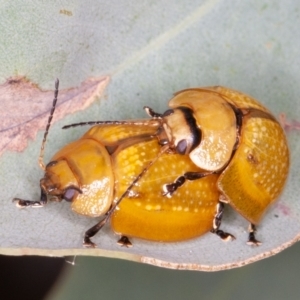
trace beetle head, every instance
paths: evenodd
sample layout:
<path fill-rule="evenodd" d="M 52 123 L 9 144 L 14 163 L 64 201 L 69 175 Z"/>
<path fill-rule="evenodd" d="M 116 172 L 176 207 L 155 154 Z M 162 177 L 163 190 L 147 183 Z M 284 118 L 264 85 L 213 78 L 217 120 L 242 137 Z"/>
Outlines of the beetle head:
<path fill-rule="evenodd" d="M 76 179 L 73 173 L 70 169 L 68 165 L 63 159 L 59 161 L 54 161 L 49 163 L 46 167 L 45 173 L 44 177 L 40 180 L 40 184 L 41 188 L 49 198 L 53 201 L 62 201 L 63 199 L 67 201 L 72 202 L 81 191 L 80 190 Z"/>

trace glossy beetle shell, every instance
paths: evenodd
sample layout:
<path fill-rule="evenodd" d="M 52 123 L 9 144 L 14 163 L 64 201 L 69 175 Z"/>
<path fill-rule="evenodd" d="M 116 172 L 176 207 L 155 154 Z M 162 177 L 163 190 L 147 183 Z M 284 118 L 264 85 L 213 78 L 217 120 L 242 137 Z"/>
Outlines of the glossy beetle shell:
<path fill-rule="evenodd" d="M 97 217 L 102 215 L 107 212 L 111 205 L 114 198 L 114 186 L 116 181 L 114 167 L 115 159 L 118 155 L 119 151 L 128 144 L 135 143 L 135 137 L 144 134 L 154 134 L 158 128 L 149 124 L 149 126 L 135 126 L 131 127 L 126 125 L 120 126 L 94 126 L 80 139 L 65 146 L 52 157 L 51 162 L 57 162 L 46 167 L 46 176 L 61 192 L 72 186 L 76 187 L 82 191 L 73 198 L 71 206 L 73 210 L 77 213 L 91 217 Z M 106 147 L 114 148 L 114 154 L 110 155 Z"/>
<path fill-rule="evenodd" d="M 285 134 L 281 126 L 272 116 L 268 110 L 255 100 L 248 96 L 235 91 L 221 87 L 215 89 L 230 102 L 240 109 L 245 109 L 254 108 L 271 115 L 270 118 L 263 114 L 252 112 L 244 118 L 242 128 L 240 144 L 231 162 L 224 173 L 220 177 L 218 184 L 219 188 L 230 201 L 229 203 L 242 215 L 252 223 L 257 224 L 260 220 L 267 207 L 274 202 L 282 191 L 288 175 L 289 169 L 289 152 L 288 145 Z M 233 189 L 233 182 L 237 187 Z"/>
<path fill-rule="evenodd" d="M 218 189 L 232 207 L 253 224 L 257 224 L 268 206 L 274 202 L 284 187 L 289 168 L 289 154 L 287 142 L 283 129 L 268 109 L 254 99 L 242 93 L 223 87 L 211 87 L 198 89 L 190 89 L 178 92 L 169 104 L 173 108 L 180 106 L 186 106 L 192 108 L 197 122 L 203 133 L 203 137 L 200 144 L 190 155 L 191 160 L 196 153 L 196 163 L 205 170 L 217 170 L 224 167 L 217 183 Z M 234 148 L 235 133 L 237 129 L 230 110 L 225 111 L 230 105 L 242 112 L 242 121 L 240 132 L 237 136 L 238 142 Z M 209 100 L 213 102 L 213 106 L 223 106 L 223 116 L 211 109 Z"/>
<path fill-rule="evenodd" d="M 82 194 L 78 193 L 72 202 L 71 207 L 77 213 L 92 217 L 104 215 L 108 210 L 113 202 L 123 194 L 131 183 L 140 173 L 148 162 L 156 158 L 161 149 L 156 140 L 138 142 L 142 134 L 156 133 L 157 127 L 155 121 L 153 126 L 133 126 L 129 125 L 97 126 L 93 127 L 80 139 L 62 148 L 51 160 L 58 163 L 48 166 L 46 172 L 48 177 L 63 190 L 72 185 L 82 190 Z M 161 156 L 132 190 L 128 196 L 124 198 L 112 216 L 111 222 L 113 230 L 120 234 L 158 241 L 179 241 L 199 236 L 211 230 L 218 199 L 218 193 L 216 184 L 217 176 L 211 176 L 195 182 L 190 182 L 170 199 L 162 195 L 162 188 L 163 184 L 170 182 L 180 175 L 183 171 L 195 171 L 199 170 L 191 161 L 188 156 L 183 157 L 177 154 L 166 153 Z M 109 154 L 106 147 L 115 148 L 113 154 Z"/>
<path fill-rule="evenodd" d="M 216 184 L 218 177 L 215 175 L 198 180 L 189 182 L 175 193 L 170 199 L 162 195 L 162 189 L 163 185 L 173 181 L 185 171 L 197 171 L 200 169 L 194 165 L 188 156 L 183 156 L 176 154 L 169 154 L 167 153 L 162 155 L 140 180 L 137 186 L 132 189 L 130 196 L 123 199 L 119 206 L 119 209 L 115 211 L 112 217 L 111 222 L 113 229 L 119 234 L 138 237 L 149 240 L 170 242 L 184 240 L 197 237 L 211 230 L 219 195 Z M 118 155 L 115 166 L 116 176 L 119 180 L 117 198 L 125 191 L 131 182 L 148 162 L 156 157 L 160 148 L 156 140 L 134 145 L 124 150 Z"/>

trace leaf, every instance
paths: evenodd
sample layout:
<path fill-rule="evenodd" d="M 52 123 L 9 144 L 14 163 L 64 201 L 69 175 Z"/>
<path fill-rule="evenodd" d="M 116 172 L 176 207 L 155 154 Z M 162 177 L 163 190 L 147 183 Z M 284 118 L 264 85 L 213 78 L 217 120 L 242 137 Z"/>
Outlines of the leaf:
<path fill-rule="evenodd" d="M 86 128 L 74 128 L 63 132 L 59 127 L 65 124 L 87 120 L 133 119 L 145 117 L 141 107 L 148 105 L 160 113 L 166 110 L 168 101 L 174 92 L 190 87 L 222 85 L 242 91 L 258 99 L 277 115 L 284 112 L 289 120 L 299 120 L 300 111 L 299 100 L 299 39 L 295 39 L 299 27 L 298 2 L 268 1 L 236 1 L 230 6 L 227 1 L 210 0 L 188 1 L 156 1 L 122 2 L 93 1 L 84 6 L 81 1 L 75 0 L 67 3 L 30 1 L 25 5 L 19 1 L 8 1 L 0 7 L 1 26 L 0 45 L 0 74 L 1 82 L 14 75 L 23 74 L 41 86 L 51 86 L 54 78 L 58 77 L 63 86 L 76 86 L 87 77 L 111 74 L 108 101 L 98 103 L 77 115 L 73 115 L 51 128 L 45 151 L 52 155 L 65 144 L 80 137 Z M 241 266 L 275 254 L 298 241 L 300 229 L 300 208 L 299 201 L 300 187 L 299 130 L 288 130 L 287 135 L 291 152 L 291 170 L 285 190 L 278 200 L 277 204 L 270 208 L 258 228 L 257 238 L 264 243 L 259 247 L 250 247 L 245 244 L 247 237 L 247 222 L 229 208 L 225 212 L 222 228 L 236 236 L 236 241 L 224 243 L 211 234 L 189 241 L 180 243 L 153 243 L 136 239 L 132 240 L 134 246 L 130 249 L 120 248 L 116 243 L 117 238 L 107 225 L 95 238 L 99 249 L 82 249 L 82 238 L 84 231 L 95 224 L 95 220 L 76 215 L 70 211 L 68 203 L 52 203 L 41 209 L 28 209 L 18 210 L 11 202 L 12 197 L 20 197 L 34 200 L 39 198 L 39 179 L 44 177 L 37 165 L 42 134 L 21 153 L 4 152 L 0 158 L 1 210 L 0 245 L 2 254 L 59 256 L 66 255 L 89 255 L 114 257 L 174 268 L 213 271 Z M 12 115 L 22 115 L 23 106 L 19 106 Z M 52 95 L 45 99 L 50 110 Z"/>
<path fill-rule="evenodd" d="M 53 91 L 41 91 L 36 84 L 30 82 L 24 77 L 16 77 L 14 78 L 9 78 L 4 84 L 0 85 L 1 104 L 0 121 L 0 156 L 5 150 L 17 151 L 21 151 L 25 149 L 28 139 L 35 139 L 38 130 L 44 129 L 47 122 L 52 105 Z M 91 78 L 86 80 L 77 88 L 59 90 L 59 99 L 53 120 L 54 122 L 62 118 L 67 115 L 86 108 L 98 97 L 102 94 L 109 80 L 107 76 L 100 78 Z"/>

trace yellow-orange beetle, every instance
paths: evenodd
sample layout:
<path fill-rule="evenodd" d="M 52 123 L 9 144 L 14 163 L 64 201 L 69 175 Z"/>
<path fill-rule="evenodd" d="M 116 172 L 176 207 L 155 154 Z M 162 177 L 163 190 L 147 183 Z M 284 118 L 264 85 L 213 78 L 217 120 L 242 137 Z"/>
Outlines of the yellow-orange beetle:
<path fill-rule="evenodd" d="M 113 229 L 123 236 L 132 236 L 157 241 L 178 241 L 199 236 L 210 230 L 226 240 L 234 236 L 219 229 L 223 211 L 223 202 L 228 203 L 250 222 L 249 244 L 259 244 L 254 235 L 255 226 L 260 220 L 267 207 L 274 201 L 282 189 L 288 173 L 289 157 L 287 143 L 282 129 L 270 112 L 255 100 L 241 93 L 222 87 L 191 89 L 178 92 L 170 102 L 171 109 L 162 114 L 155 113 L 152 109 L 145 107 L 152 120 L 93 122 L 74 124 L 67 127 L 85 124 L 101 124 L 92 128 L 80 139 L 66 146 L 55 154 L 45 169 L 45 175 L 41 182 L 41 201 L 16 200 L 18 206 L 41 206 L 47 203 L 47 196 L 54 196 L 59 202 L 63 199 L 72 202 L 72 209 L 77 213 L 93 217 L 106 215 L 102 220 L 86 232 L 84 242 L 85 246 L 94 246 L 90 238 L 95 235 L 110 217 Z M 129 239 L 122 237 L 119 242 L 129 245 Z"/>
<path fill-rule="evenodd" d="M 137 237 L 157 241 L 179 241 L 200 236 L 211 230 L 218 201 L 219 195 L 216 184 L 218 176 L 214 175 L 198 181 L 190 182 L 173 196 L 171 200 L 164 196 L 162 192 L 162 185 L 173 181 L 185 171 L 195 172 L 200 169 L 186 156 L 182 156 L 162 148 L 157 141 L 156 136 L 161 122 L 153 120 L 142 120 L 129 122 L 108 122 L 104 124 L 92 127 L 82 138 L 67 145 L 57 152 L 45 167 L 45 176 L 40 180 L 41 192 L 41 201 L 30 201 L 16 198 L 17 206 L 22 207 L 30 206 L 37 207 L 44 206 L 48 200 L 57 201 L 65 200 L 71 202 L 71 209 L 77 213 L 91 217 L 105 216 L 102 220 L 86 232 L 83 245 L 90 247 L 96 246 L 90 239 L 105 223 L 107 219 L 111 217 L 111 225 L 114 231 L 122 236 L 119 243 L 129 246 L 130 242 L 126 236 Z M 44 137 L 45 142 L 57 99 L 58 82 L 53 107 Z M 39 162 L 43 166 L 42 159 L 43 145 Z"/>
<path fill-rule="evenodd" d="M 184 155 L 189 155 L 194 164 L 207 172 L 191 173 L 187 172 L 178 178 L 175 182 L 164 186 L 165 195 L 170 196 L 187 180 L 195 180 L 211 174 L 219 174 L 217 185 L 220 195 L 220 204 L 224 202 L 229 204 L 250 222 L 249 244 L 259 244 L 254 235 L 255 227 L 259 222 L 267 207 L 273 203 L 282 190 L 289 170 L 289 154 L 286 137 L 282 128 L 271 113 L 261 104 L 249 96 L 230 89 L 218 86 L 214 87 L 188 89 L 177 93 L 169 103 L 171 109 L 161 115 L 146 107 L 148 114 L 154 118 L 160 119 L 163 130 L 159 133 L 159 138 L 175 152 Z M 214 224 L 213 232 L 218 227 Z"/>

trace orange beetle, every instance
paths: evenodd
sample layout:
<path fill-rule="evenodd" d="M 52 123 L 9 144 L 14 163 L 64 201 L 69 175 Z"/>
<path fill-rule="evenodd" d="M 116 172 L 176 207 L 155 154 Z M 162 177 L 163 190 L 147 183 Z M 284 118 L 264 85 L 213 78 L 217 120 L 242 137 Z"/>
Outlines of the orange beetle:
<path fill-rule="evenodd" d="M 88 124 L 92 125 L 101 124 L 92 128 L 80 139 L 66 146 L 55 155 L 45 169 L 45 175 L 41 182 L 41 201 L 16 200 L 18 206 L 40 206 L 46 204 L 48 196 L 55 196 L 58 201 L 64 199 L 72 202 L 71 206 L 75 212 L 93 217 L 106 215 L 102 220 L 85 233 L 84 246 L 96 246 L 90 239 L 96 234 L 110 217 L 113 229 L 123 236 L 119 243 L 130 245 L 127 235 L 157 241 L 178 241 L 199 236 L 210 230 L 226 240 L 234 236 L 219 229 L 223 212 L 224 203 L 228 203 L 251 223 L 248 244 L 259 244 L 254 235 L 256 225 L 260 220 L 267 207 L 274 201 L 281 191 L 287 176 L 289 165 L 289 154 L 285 135 L 279 124 L 267 109 L 255 100 L 241 93 L 223 87 L 213 87 L 200 89 L 190 89 L 178 92 L 169 104 L 171 108 L 163 114 L 156 113 L 147 106 L 145 111 L 153 118 L 149 120 L 94 122 L 73 124 L 66 127 Z M 50 116 L 43 143 L 44 144 L 52 116 Z"/>
<path fill-rule="evenodd" d="M 173 181 L 184 171 L 199 171 L 198 167 L 193 164 L 189 157 L 171 153 L 160 153 L 160 145 L 151 137 L 157 132 L 157 122 L 150 121 L 147 126 L 141 126 L 124 124 L 120 125 L 100 125 L 92 127 L 82 138 L 69 144 L 57 152 L 46 167 L 45 175 L 41 182 L 42 190 L 51 196 L 55 195 L 59 201 L 63 199 L 70 201 L 72 210 L 77 213 L 91 217 L 98 217 L 108 214 L 104 220 L 111 215 L 111 223 L 113 230 L 123 236 L 130 236 L 159 241 L 178 241 L 199 236 L 211 230 L 218 200 L 218 193 L 216 184 L 217 176 L 211 176 L 198 181 L 191 182 L 173 196 L 171 201 L 161 193 L 163 184 Z M 84 246 L 95 246 L 89 239 L 104 225 L 103 220 L 85 234 Z M 122 237 L 119 242 L 130 246 L 129 239 Z M 122 199 L 116 210 L 114 208 L 118 199 Z M 151 163 L 155 161 L 154 166 L 147 167 Z M 144 169 L 148 171 L 140 177 Z M 139 177 L 133 187 L 131 184 Z"/>
<path fill-rule="evenodd" d="M 232 235 L 219 229 L 223 211 L 224 203 L 228 203 L 245 218 L 250 222 L 248 244 L 253 245 L 261 244 L 255 237 L 256 228 L 268 206 L 274 202 L 283 189 L 289 170 L 289 152 L 286 138 L 283 129 L 268 109 L 251 97 L 228 88 L 218 86 L 214 87 L 188 89 L 176 93 L 169 103 L 170 109 L 162 114 L 156 113 L 150 107 L 145 107 L 146 112 L 156 121 L 160 123 L 156 136 L 160 145 L 166 147 L 174 153 L 189 157 L 199 170 L 191 172 L 187 170 L 180 175 L 174 182 L 163 185 L 164 196 L 172 198 L 178 188 L 184 186 L 186 182 L 198 180 L 214 175 L 218 176 L 217 186 L 219 193 L 219 202 L 211 231 L 226 240 L 232 238 Z M 89 124 L 98 124 L 103 122 L 93 122 Z"/>
<path fill-rule="evenodd" d="M 219 174 L 217 185 L 220 195 L 220 202 L 219 213 L 223 208 L 221 203 L 228 203 L 245 218 L 250 222 L 248 244 L 259 244 L 254 235 L 256 229 L 255 225 L 259 223 L 267 207 L 276 200 L 283 188 L 289 171 L 289 152 L 286 138 L 283 129 L 268 109 L 254 99 L 242 93 L 223 87 L 213 87 L 188 89 L 177 93 L 169 102 L 171 109 L 162 114 L 158 114 L 146 106 L 146 110 L 150 116 L 161 121 L 161 126 L 164 130 L 160 131 L 159 138 L 175 152 L 184 155 L 189 155 L 194 164 L 207 172 L 190 173 L 186 172 L 174 182 L 164 186 L 165 194 L 170 197 L 187 180 L 195 180 L 211 174 Z M 213 233 L 218 229 L 218 225 L 214 223 Z"/>
<path fill-rule="evenodd" d="M 214 175 L 198 181 L 190 182 L 173 196 L 171 200 L 164 196 L 162 192 L 162 185 L 173 181 L 183 172 L 187 171 L 194 172 L 199 170 L 187 155 L 183 157 L 170 151 L 165 146 L 163 150 L 155 138 L 161 122 L 154 120 L 142 120 L 129 122 L 109 122 L 93 127 L 84 134 L 82 138 L 67 145 L 57 152 L 45 167 L 45 176 L 40 180 L 41 192 L 41 201 L 30 201 L 16 198 L 17 206 L 22 207 L 32 206 L 39 207 L 46 205 L 48 200 L 57 201 L 65 200 L 71 202 L 71 207 L 74 212 L 91 217 L 105 216 L 101 221 L 87 231 L 84 238 L 84 245 L 88 247 L 95 247 L 94 243 L 90 240 L 106 222 L 110 217 L 112 229 L 121 236 L 119 243 L 128 246 L 132 245 L 126 235 L 157 241 L 178 241 L 198 237 L 211 230 L 214 218 L 219 195 L 216 184 L 218 176 Z M 40 164 L 43 168 L 42 158 L 44 145 L 54 110 L 53 108 L 49 120 L 45 134 L 40 157 Z M 58 82 L 53 106 L 55 108 L 58 90 Z"/>

